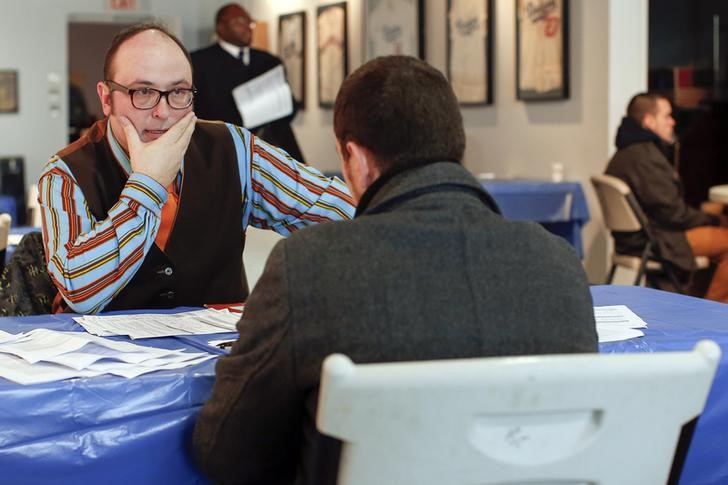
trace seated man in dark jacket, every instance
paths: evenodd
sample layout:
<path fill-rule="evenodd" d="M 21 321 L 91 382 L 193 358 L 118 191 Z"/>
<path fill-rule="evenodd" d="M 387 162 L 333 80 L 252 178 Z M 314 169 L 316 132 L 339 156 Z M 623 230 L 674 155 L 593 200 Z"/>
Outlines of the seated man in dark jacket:
<path fill-rule="evenodd" d="M 629 104 L 616 138 L 617 151 L 609 163 L 605 173 L 620 178 L 628 184 L 650 222 L 650 227 L 656 238 L 661 256 L 683 270 L 690 271 L 694 268 L 694 256 L 707 256 L 717 261 L 718 265 L 705 298 L 728 303 L 728 230 L 726 216 L 707 214 L 686 204 L 683 197 L 683 187 L 671 158 L 674 122 L 670 102 L 660 94 L 642 93 L 633 97 Z M 641 251 L 646 243 L 646 236 L 641 233 L 613 233 L 618 252 L 627 254 Z"/>
<path fill-rule="evenodd" d="M 322 359 L 338 351 L 358 362 L 410 361 L 507 355 L 595 352 L 597 347 L 593 308 L 586 278 L 577 255 L 565 241 L 534 223 L 509 221 L 500 216 L 491 197 L 461 164 L 466 140 L 458 102 L 446 77 L 426 63 L 410 56 L 379 57 L 358 69 L 343 82 L 334 106 L 334 129 L 344 175 L 358 205 L 355 220 L 348 224 L 327 223 L 318 230 L 305 230 L 274 246 L 265 270 L 246 305 L 245 315 L 237 327 L 241 335 L 229 354 L 218 361 L 213 394 L 200 413 L 194 440 L 197 462 L 216 482 L 334 485 L 337 467 L 336 446 L 317 432 L 314 425 Z"/>

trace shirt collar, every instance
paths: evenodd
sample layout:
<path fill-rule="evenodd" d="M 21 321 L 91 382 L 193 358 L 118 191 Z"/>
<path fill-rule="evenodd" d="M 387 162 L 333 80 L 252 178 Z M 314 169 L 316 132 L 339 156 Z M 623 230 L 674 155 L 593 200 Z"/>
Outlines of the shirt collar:
<path fill-rule="evenodd" d="M 109 119 L 107 119 L 107 127 L 106 134 L 108 142 L 111 148 L 113 154 L 119 164 L 124 170 L 127 176 L 131 175 L 132 170 L 129 158 L 115 137 L 112 132 L 112 127 Z"/>
<path fill-rule="evenodd" d="M 237 59 L 239 56 L 240 52 L 243 48 L 232 44 L 221 39 L 217 40 L 221 48 L 222 48 L 232 56 Z"/>
<path fill-rule="evenodd" d="M 106 134 L 107 140 L 111 148 L 113 154 L 119 164 L 125 172 L 128 178 L 132 172 L 132 168 L 130 163 L 130 159 L 113 134 L 111 124 L 109 119 L 107 119 L 107 127 Z M 184 172 L 184 158 L 183 158 L 180 169 L 180 174 Z"/>

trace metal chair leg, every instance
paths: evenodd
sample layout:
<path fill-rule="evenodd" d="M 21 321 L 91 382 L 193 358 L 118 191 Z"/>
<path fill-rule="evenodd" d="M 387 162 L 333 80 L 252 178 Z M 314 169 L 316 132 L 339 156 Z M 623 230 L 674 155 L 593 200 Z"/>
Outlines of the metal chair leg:
<path fill-rule="evenodd" d="M 607 278 L 606 284 L 612 284 L 616 271 L 617 265 L 613 263 L 609 272 Z"/>

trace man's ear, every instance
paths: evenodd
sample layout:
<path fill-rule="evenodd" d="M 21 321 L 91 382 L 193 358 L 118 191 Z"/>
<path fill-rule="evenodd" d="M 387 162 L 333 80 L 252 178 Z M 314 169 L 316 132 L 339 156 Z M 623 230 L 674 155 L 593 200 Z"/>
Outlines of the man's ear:
<path fill-rule="evenodd" d="M 353 168 L 359 179 L 358 182 L 365 190 L 379 177 L 380 173 L 379 169 L 376 163 L 374 155 L 365 147 L 353 141 L 347 141 L 344 148 L 349 155 L 348 163 L 356 165 Z"/>
<path fill-rule="evenodd" d="M 650 113 L 646 113 L 642 120 L 641 126 L 644 128 L 654 132 L 655 128 L 656 119 L 655 116 Z"/>
<path fill-rule="evenodd" d="M 336 144 L 337 151 L 342 162 L 342 171 L 347 184 L 354 199 L 358 201 L 361 196 L 372 183 L 379 177 L 380 173 L 373 156 L 369 150 L 353 141 L 342 142 L 337 139 Z"/>
<path fill-rule="evenodd" d="M 97 93 L 99 97 L 103 112 L 105 116 L 109 116 L 111 113 L 111 92 L 107 84 L 101 81 L 97 83 Z"/>

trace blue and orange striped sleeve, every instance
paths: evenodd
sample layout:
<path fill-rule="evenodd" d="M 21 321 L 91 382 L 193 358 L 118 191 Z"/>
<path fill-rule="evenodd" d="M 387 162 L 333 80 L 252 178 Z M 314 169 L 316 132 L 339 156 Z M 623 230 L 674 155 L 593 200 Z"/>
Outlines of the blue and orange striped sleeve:
<path fill-rule="evenodd" d="M 243 227 L 252 226 L 263 229 L 270 229 L 285 236 L 308 225 L 331 221 L 352 219 L 355 212 L 355 205 L 345 184 L 337 177 L 328 178 L 315 168 L 298 162 L 281 149 L 271 145 L 247 131 L 233 125 L 228 125 L 236 147 L 243 193 Z"/>
<path fill-rule="evenodd" d="M 129 177 L 118 201 L 109 211 L 106 219 L 98 222 L 91 214 L 84 195 L 66 164 L 59 157 L 54 157 L 45 168 L 39 182 L 39 200 L 43 222 L 43 236 L 49 273 L 64 299 L 73 310 L 80 313 L 95 313 L 103 309 L 129 281 L 141 265 L 157 233 L 161 208 L 167 197 L 165 188 L 148 176 L 135 172 Z"/>

